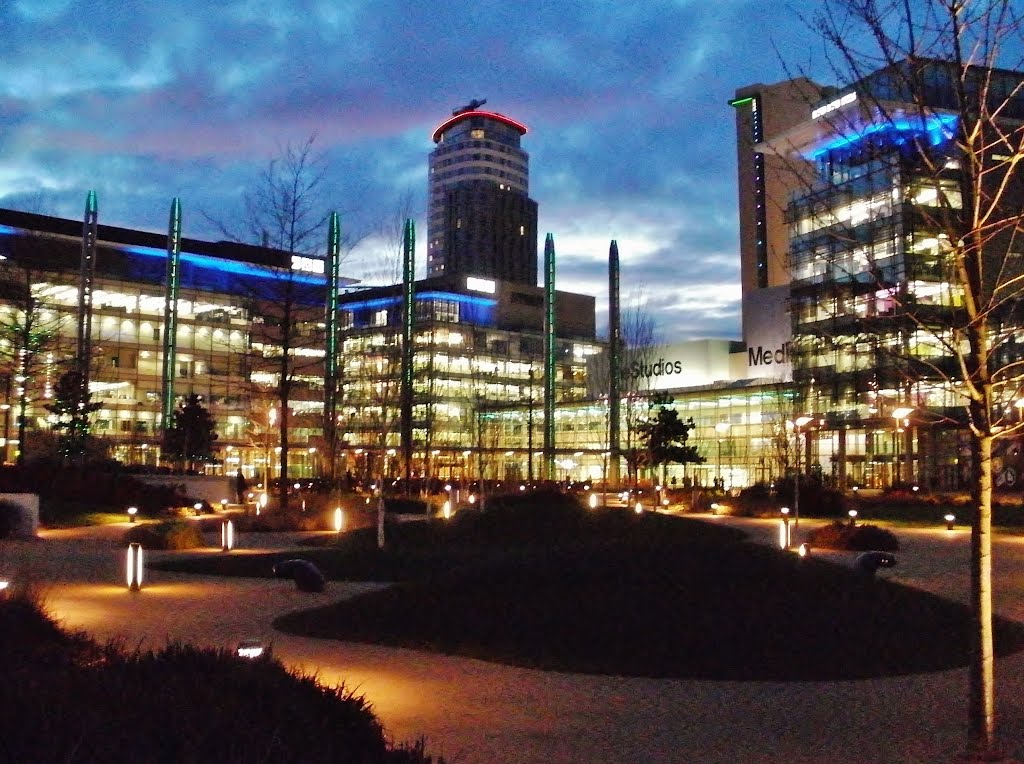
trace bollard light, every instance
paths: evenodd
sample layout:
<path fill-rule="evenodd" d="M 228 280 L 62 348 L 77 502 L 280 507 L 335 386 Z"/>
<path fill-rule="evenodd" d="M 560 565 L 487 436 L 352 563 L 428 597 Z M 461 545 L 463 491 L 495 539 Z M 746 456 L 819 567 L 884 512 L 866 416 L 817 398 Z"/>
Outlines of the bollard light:
<path fill-rule="evenodd" d="M 136 516 L 138 511 L 136 506 L 132 506 L 127 508 L 127 513 L 129 517 L 129 522 L 134 523 L 136 520 Z"/>
<path fill-rule="evenodd" d="M 589 497 L 589 504 L 590 508 L 596 508 L 598 504 L 598 501 L 596 493 L 591 493 Z"/>
<path fill-rule="evenodd" d="M 448 500 L 446 500 L 443 505 L 442 512 L 444 519 L 450 519 L 451 515 L 451 502 Z"/>
<path fill-rule="evenodd" d="M 262 657 L 265 651 L 263 644 L 257 640 L 244 640 L 237 645 L 236 652 L 237 657 L 252 660 Z"/>
<path fill-rule="evenodd" d="M 6 599 L 8 589 L 10 585 L 10 581 L 0 579 L 0 600 Z"/>
<path fill-rule="evenodd" d="M 221 509 L 222 511 L 226 511 L 229 502 L 227 498 L 222 498 L 220 501 Z"/>
<path fill-rule="evenodd" d="M 642 501 L 637 501 L 634 509 L 636 514 L 642 514 L 643 512 L 643 506 L 641 502 Z"/>
<path fill-rule="evenodd" d="M 856 524 L 856 520 L 858 513 L 856 509 L 851 509 L 848 513 L 850 520 L 849 522 L 851 527 L 854 527 Z"/>
<path fill-rule="evenodd" d="M 227 519 L 222 522 L 221 529 L 221 543 L 222 551 L 231 551 L 234 547 L 235 538 L 234 537 L 234 529 L 233 522 L 229 519 Z"/>
<path fill-rule="evenodd" d="M 954 530 L 955 515 L 951 513 L 947 513 L 944 517 L 946 524 L 946 528 L 951 531 Z"/>
<path fill-rule="evenodd" d="M 810 545 L 806 543 L 802 543 L 798 549 L 798 553 L 801 558 L 805 558 L 810 556 Z"/>
<path fill-rule="evenodd" d="M 336 533 L 340 533 L 342 531 L 344 522 L 344 516 L 343 511 L 341 507 L 336 507 L 334 514 L 334 528 Z"/>
<path fill-rule="evenodd" d="M 468 498 L 468 503 L 471 505 L 475 505 L 476 501 L 476 497 L 475 494 L 470 494 Z"/>
<path fill-rule="evenodd" d="M 203 506 L 201 502 L 196 502 L 193 506 L 195 513 L 198 515 L 202 513 Z"/>
<path fill-rule="evenodd" d="M 126 565 L 126 573 L 127 585 L 131 591 L 138 591 L 141 587 L 143 575 L 143 549 L 141 544 L 137 542 L 129 543 L 127 552 Z"/>

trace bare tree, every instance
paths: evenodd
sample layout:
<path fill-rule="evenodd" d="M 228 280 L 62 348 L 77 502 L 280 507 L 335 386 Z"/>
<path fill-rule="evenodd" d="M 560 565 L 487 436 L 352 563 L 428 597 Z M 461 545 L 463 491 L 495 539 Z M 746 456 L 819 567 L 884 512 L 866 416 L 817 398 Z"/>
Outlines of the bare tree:
<path fill-rule="evenodd" d="M 1020 434 L 1024 425 L 1017 402 L 1024 399 L 1024 348 L 1015 340 L 1022 323 L 1024 171 L 1024 76 L 1020 72 L 1024 25 L 1019 4 L 1010 0 L 828 0 L 807 22 L 827 43 L 835 78 L 850 85 L 811 116 L 848 141 L 816 146 L 820 183 L 789 206 L 798 241 L 790 254 L 794 280 L 823 284 L 809 300 L 794 296 L 795 343 L 801 348 L 794 371 L 827 357 L 838 370 L 844 355 L 874 362 L 857 373 L 883 379 L 877 394 L 888 395 L 893 420 L 910 424 L 909 411 L 919 424 L 947 424 L 968 435 L 972 449 L 970 484 L 973 505 L 971 570 L 973 619 L 969 673 L 968 749 L 976 760 L 995 760 L 997 753 L 995 714 L 991 536 L 994 442 Z M 903 222 L 905 235 L 882 242 L 866 238 L 894 217 Z M 895 427 L 896 477 L 911 465 L 898 460 L 901 443 L 909 444 L 909 431 Z M 820 236 L 825 258 L 805 257 L 800 247 Z M 808 157 L 809 140 L 791 136 L 794 151 Z"/>
<path fill-rule="evenodd" d="M 623 422 L 625 426 L 625 445 L 622 451 L 627 463 L 628 477 L 632 487 L 636 487 L 645 452 L 640 442 L 639 425 L 646 420 L 650 412 L 651 404 L 648 398 L 652 374 L 650 370 L 658 350 L 658 343 L 653 316 L 645 306 L 643 290 L 639 290 L 630 297 L 621 318 L 621 334 L 624 345 L 624 361 L 622 365 L 621 394 L 625 404 Z"/>
<path fill-rule="evenodd" d="M 325 156 L 314 149 L 315 135 L 298 144 L 288 144 L 267 165 L 244 198 L 245 210 L 244 231 L 239 232 L 217 220 L 211 220 L 232 241 L 253 242 L 266 251 L 267 278 L 250 290 L 249 309 L 255 325 L 252 339 L 253 353 L 249 363 L 255 390 L 268 392 L 275 403 L 280 453 L 280 506 L 288 509 L 287 481 L 293 415 L 305 418 L 313 428 L 321 424 L 314 406 L 317 391 L 322 389 L 325 331 L 324 314 L 326 299 L 324 285 L 304 271 L 315 266 L 314 260 L 322 256 L 327 244 L 329 210 Z M 299 414 L 292 411 L 299 395 L 308 405 Z M 281 263 L 282 253 L 291 259 Z"/>

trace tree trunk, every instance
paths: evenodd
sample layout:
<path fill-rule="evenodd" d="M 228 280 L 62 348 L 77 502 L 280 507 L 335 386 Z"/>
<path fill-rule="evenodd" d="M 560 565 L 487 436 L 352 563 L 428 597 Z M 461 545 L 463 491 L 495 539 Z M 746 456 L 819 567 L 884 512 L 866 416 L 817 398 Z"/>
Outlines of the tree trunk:
<path fill-rule="evenodd" d="M 972 608 L 971 651 L 969 668 L 968 738 L 971 756 L 995 756 L 995 714 L 992 579 L 991 523 L 992 517 L 992 436 L 983 435 L 977 438 L 976 448 L 975 481 L 972 489 L 976 510 L 972 525 L 971 583 L 972 595 Z"/>

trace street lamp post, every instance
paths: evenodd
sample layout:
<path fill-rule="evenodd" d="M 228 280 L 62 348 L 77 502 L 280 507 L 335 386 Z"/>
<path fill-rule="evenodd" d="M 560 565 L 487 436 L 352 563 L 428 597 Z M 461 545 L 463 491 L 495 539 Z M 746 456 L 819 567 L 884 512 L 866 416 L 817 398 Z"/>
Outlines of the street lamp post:
<path fill-rule="evenodd" d="M 528 397 L 528 452 L 527 475 L 528 483 L 532 486 L 534 478 L 533 463 L 533 431 L 534 409 L 534 398 L 533 393 L 534 371 L 532 367 L 528 371 L 529 384 Z"/>
<path fill-rule="evenodd" d="M 272 406 L 268 411 L 268 422 L 267 435 L 265 444 L 266 450 L 264 492 L 269 495 L 271 491 L 271 466 L 270 445 L 272 437 L 272 431 L 276 421 L 276 409 Z"/>
<path fill-rule="evenodd" d="M 906 427 L 909 426 L 909 415 L 915 410 L 911 407 L 898 407 L 893 410 L 895 444 L 894 453 L 894 483 L 899 484 L 903 483 L 903 472 L 901 461 L 901 449 L 900 442 Z"/>
<path fill-rule="evenodd" d="M 715 425 L 716 434 L 718 434 L 717 445 L 717 482 L 724 490 L 724 481 L 722 477 L 722 441 L 732 425 L 728 422 L 720 422 Z"/>
<path fill-rule="evenodd" d="M 813 418 L 805 415 L 794 420 L 794 429 L 796 437 L 796 472 L 794 480 L 794 528 L 799 529 L 799 497 L 800 481 L 802 469 L 801 464 L 801 452 L 803 444 L 800 437 L 801 433 L 801 428 L 811 422 Z"/>

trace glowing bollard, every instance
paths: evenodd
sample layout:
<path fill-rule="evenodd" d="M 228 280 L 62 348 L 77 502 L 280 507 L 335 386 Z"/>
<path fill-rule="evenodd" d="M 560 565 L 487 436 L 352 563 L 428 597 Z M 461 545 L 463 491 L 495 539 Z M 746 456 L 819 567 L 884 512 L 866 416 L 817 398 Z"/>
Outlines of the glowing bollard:
<path fill-rule="evenodd" d="M 336 533 L 340 533 L 343 529 L 344 525 L 344 515 L 343 511 L 341 507 L 337 507 L 334 512 L 334 529 Z"/>
<path fill-rule="evenodd" d="M 946 523 L 946 528 L 951 531 L 954 530 L 955 518 L 955 514 L 949 513 L 944 516 Z"/>
<path fill-rule="evenodd" d="M 641 501 L 637 501 L 634 510 L 636 514 L 642 514 L 644 510 Z"/>
<path fill-rule="evenodd" d="M 260 658 L 264 655 L 265 649 L 262 643 L 258 640 L 244 640 L 238 644 L 236 651 L 236 657 L 252 660 Z"/>
<path fill-rule="evenodd" d="M 140 543 L 134 542 L 128 545 L 126 564 L 126 575 L 128 588 L 132 591 L 138 591 L 141 587 L 143 576 L 143 549 Z"/>
<path fill-rule="evenodd" d="M 451 502 L 448 500 L 446 500 L 443 505 L 442 512 L 444 519 L 450 519 L 451 515 Z"/>
<path fill-rule="evenodd" d="M 598 501 L 596 493 L 591 493 L 589 497 L 589 505 L 592 509 L 598 507 Z"/>
<path fill-rule="evenodd" d="M 225 519 L 221 525 L 221 545 L 222 551 L 228 552 L 234 548 L 235 542 L 234 527 L 233 522 L 229 519 Z"/>
<path fill-rule="evenodd" d="M 129 517 L 129 522 L 133 524 L 136 520 L 137 511 L 138 513 L 137 507 L 132 506 L 127 508 L 127 513 Z"/>
<path fill-rule="evenodd" d="M 782 517 L 780 527 L 780 537 L 779 541 L 781 549 L 789 549 L 791 545 L 791 533 L 789 523 L 789 513 L 790 511 L 788 507 L 782 507 L 780 510 Z"/>

